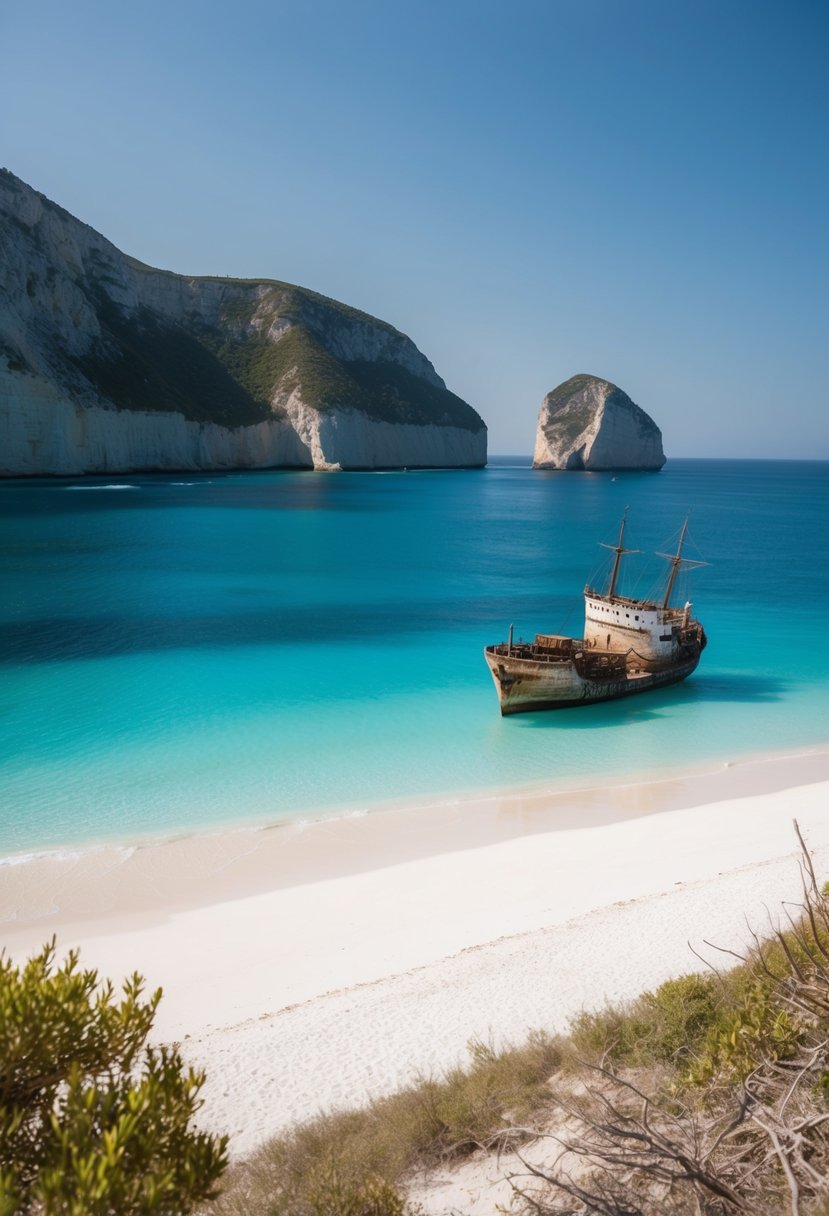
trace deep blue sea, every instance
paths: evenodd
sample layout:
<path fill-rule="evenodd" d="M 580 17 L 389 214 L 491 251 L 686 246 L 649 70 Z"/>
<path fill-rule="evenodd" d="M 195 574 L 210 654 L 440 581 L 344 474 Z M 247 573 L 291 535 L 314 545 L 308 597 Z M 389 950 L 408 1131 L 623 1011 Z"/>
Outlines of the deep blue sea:
<path fill-rule="evenodd" d="M 326 475 L 301 471 L 0 482 L 0 854 L 109 838 L 160 836 L 236 822 L 273 821 L 323 812 L 363 809 L 384 801 L 545 781 L 585 782 L 825 743 L 829 732 L 827 605 L 829 601 L 829 464 L 671 460 L 660 474 L 564 474 L 533 471 L 523 459 L 500 458 L 484 470 Z M 621 591 L 646 595 L 664 574 L 665 562 L 648 554 L 670 546 L 690 510 L 691 554 L 710 563 L 694 573 L 690 597 L 710 639 L 699 669 L 685 684 L 616 703 L 502 719 L 481 650 L 486 643 L 541 631 L 581 632 L 583 586 L 601 577 L 607 553 L 596 542 L 614 540 L 624 506 L 629 506 L 628 542 L 644 553 L 627 559 Z"/>

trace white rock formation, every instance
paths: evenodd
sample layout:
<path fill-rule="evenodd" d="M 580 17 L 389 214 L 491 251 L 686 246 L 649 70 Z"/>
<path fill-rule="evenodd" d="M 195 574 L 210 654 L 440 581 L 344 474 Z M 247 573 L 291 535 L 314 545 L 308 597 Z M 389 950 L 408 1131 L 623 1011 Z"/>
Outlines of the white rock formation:
<path fill-rule="evenodd" d="M 561 384 L 544 398 L 539 415 L 532 467 L 544 469 L 583 470 L 659 470 L 665 463 L 661 431 L 649 416 L 614 384 L 590 375 L 577 375 Z"/>
<path fill-rule="evenodd" d="M 480 466 L 486 463 L 486 428 L 476 412 L 448 391 L 433 367 L 409 339 L 384 322 L 290 284 L 186 277 L 147 267 L 125 256 L 104 238 L 10 174 L 0 170 L 0 475 L 105 473 L 135 470 L 246 468 L 278 466 L 332 469 L 420 466 Z"/>
<path fill-rule="evenodd" d="M 483 465 L 486 460 L 485 438 L 456 427 L 380 422 L 356 411 L 323 413 L 297 402 L 286 417 L 235 428 L 188 420 L 178 412 L 122 410 L 71 403 L 45 380 L 8 374 L 0 357 L 0 476 L 73 475 L 110 472 L 293 467 L 329 471 L 407 467 L 465 467 Z"/>

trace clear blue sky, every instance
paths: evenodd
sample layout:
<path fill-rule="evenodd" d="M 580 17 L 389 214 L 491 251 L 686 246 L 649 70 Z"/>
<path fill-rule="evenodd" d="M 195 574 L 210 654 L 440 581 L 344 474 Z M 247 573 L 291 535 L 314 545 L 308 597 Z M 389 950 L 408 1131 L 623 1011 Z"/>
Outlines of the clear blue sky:
<path fill-rule="evenodd" d="M 388 320 L 413 338 L 453 389 L 477 407 L 490 426 L 490 452 L 530 452 L 541 397 L 575 372 L 593 372 L 618 383 L 661 424 L 668 455 L 829 457 L 827 282 L 829 6 L 822 0 L 513 0 L 398 0 L 144 1 L 138 4 L 45 1 L 4 6 L 0 15 L 0 162 L 143 261 L 182 272 L 274 277 L 303 284 Z"/>

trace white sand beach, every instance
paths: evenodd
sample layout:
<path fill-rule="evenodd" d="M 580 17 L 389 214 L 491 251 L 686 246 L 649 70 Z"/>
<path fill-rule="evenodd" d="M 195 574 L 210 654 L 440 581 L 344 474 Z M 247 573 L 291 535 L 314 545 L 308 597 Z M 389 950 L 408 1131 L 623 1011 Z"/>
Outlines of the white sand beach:
<path fill-rule="evenodd" d="M 668 977 L 701 967 L 689 944 L 715 958 L 705 939 L 735 950 L 748 940 L 748 923 L 761 929 L 800 893 L 795 817 L 814 855 L 818 873 L 829 877 L 829 749 L 746 761 L 660 780 L 578 790 L 524 789 L 383 810 L 368 815 L 262 829 L 245 829 L 133 846 L 105 845 L 0 864 L 0 942 L 21 959 L 56 933 L 60 950 L 80 945 L 83 961 L 116 979 L 136 969 L 164 990 L 156 1037 L 181 1043 L 188 1059 L 207 1070 L 203 1122 L 232 1134 L 232 1152 L 241 1155 L 284 1126 L 333 1106 L 355 1105 L 390 1091 L 418 1074 L 439 1071 L 463 1058 L 469 1040 L 518 1041 L 536 1027 L 559 1030 L 580 1009 L 634 996 Z"/>

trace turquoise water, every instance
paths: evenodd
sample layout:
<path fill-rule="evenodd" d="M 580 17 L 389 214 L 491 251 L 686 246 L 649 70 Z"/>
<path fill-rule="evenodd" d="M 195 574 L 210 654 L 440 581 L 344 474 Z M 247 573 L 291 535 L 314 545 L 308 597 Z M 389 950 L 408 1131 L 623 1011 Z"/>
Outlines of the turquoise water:
<path fill-rule="evenodd" d="M 365 808 L 383 800 L 547 780 L 587 780 L 827 741 L 829 464 L 671 460 L 660 474 L 554 475 L 506 458 L 478 471 L 329 475 L 289 472 L 193 476 L 119 476 L 101 480 L 0 483 L 0 853 L 113 837 L 130 839 L 241 821 L 272 821 L 322 810 Z M 508 632 L 581 631 L 584 581 L 600 574 L 605 553 L 596 541 L 614 539 L 624 505 L 630 505 L 628 542 L 648 552 L 669 545 L 689 507 L 693 542 L 710 565 L 693 575 L 693 601 L 711 639 L 696 676 L 677 688 L 607 705 L 501 719 L 481 648 Z M 624 591 L 646 594 L 664 570 L 658 559 L 630 558 Z"/>

